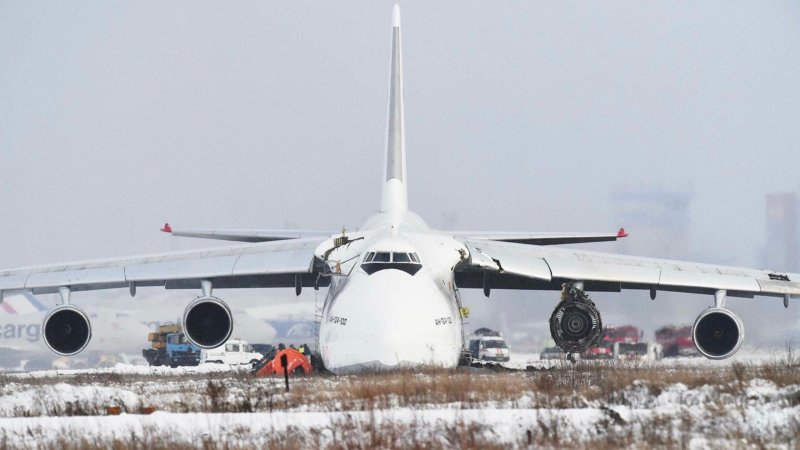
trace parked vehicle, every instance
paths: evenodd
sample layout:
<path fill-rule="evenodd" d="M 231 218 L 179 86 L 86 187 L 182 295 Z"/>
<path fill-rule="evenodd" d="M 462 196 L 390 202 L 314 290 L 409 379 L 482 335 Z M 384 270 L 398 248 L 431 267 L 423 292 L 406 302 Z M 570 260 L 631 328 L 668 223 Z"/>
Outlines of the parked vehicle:
<path fill-rule="evenodd" d="M 223 345 L 214 349 L 203 350 L 201 353 L 200 363 L 215 363 L 235 365 L 240 364 L 254 364 L 263 358 L 262 354 L 257 352 L 246 342 L 240 339 L 230 339 Z"/>
<path fill-rule="evenodd" d="M 621 326 L 607 326 L 603 328 L 603 332 L 599 343 L 594 347 L 587 349 L 582 355 L 582 359 L 610 359 L 614 358 L 614 345 L 619 342 L 628 343 L 639 343 L 643 337 L 643 331 L 635 326 L 627 325 Z"/>
<path fill-rule="evenodd" d="M 681 326 L 681 327 L 669 325 L 656 330 L 655 336 L 656 342 L 662 345 L 664 357 L 691 356 L 700 356 L 696 348 L 692 336 L 692 325 Z"/>
<path fill-rule="evenodd" d="M 562 349 L 556 345 L 552 347 L 546 347 L 540 354 L 540 360 L 559 360 L 566 359 L 566 355 Z"/>
<path fill-rule="evenodd" d="M 661 344 L 641 342 L 634 343 L 618 342 L 614 344 L 614 353 L 615 359 L 624 360 L 655 361 L 659 360 L 663 357 Z"/>
<path fill-rule="evenodd" d="M 510 351 L 505 340 L 499 332 L 491 330 L 487 328 L 479 328 L 469 339 L 468 349 L 472 358 L 483 361 L 493 361 L 508 362 L 510 359 Z"/>
<path fill-rule="evenodd" d="M 147 349 L 143 349 L 142 354 L 150 366 L 155 366 L 168 365 L 173 368 L 179 366 L 191 366 L 198 365 L 200 360 L 200 348 L 187 340 L 179 324 L 160 325 L 158 331 L 149 333 L 148 339 L 151 343 L 151 348 Z"/>

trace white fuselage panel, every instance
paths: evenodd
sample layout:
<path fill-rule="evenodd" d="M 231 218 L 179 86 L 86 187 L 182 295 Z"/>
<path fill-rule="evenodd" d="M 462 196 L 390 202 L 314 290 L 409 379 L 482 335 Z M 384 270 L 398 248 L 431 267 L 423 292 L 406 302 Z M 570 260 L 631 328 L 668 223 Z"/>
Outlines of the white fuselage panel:
<path fill-rule="evenodd" d="M 463 347 L 463 327 L 457 298 L 454 291 L 452 266 L 458 261 L 458 252 L 454 247 L 446 260 L 441 258 L 442 245 L 454 245 L 447 238 L 429 233 L 396 233 L 388 239 L 381 231 L 373 234 L 365 231 L 365 239 L 351 246 L 340 255 L 333 253 L 330 258 L 355 259 L 355 265 L 342 275 L 333 277 L 321 319 L 319 339 L 320 354 L 326 368 L 336 374 L 407 367 L 432 366 L 446 368 L 456 367 Z M 388 267 L 370 274 L 362 268 L 365 256 L 371 251 L 412 251 L 419 256 L 423 268 L 412 274 L 400 269 Z M 428 240 L 435 236 L 435 242 Z"/>

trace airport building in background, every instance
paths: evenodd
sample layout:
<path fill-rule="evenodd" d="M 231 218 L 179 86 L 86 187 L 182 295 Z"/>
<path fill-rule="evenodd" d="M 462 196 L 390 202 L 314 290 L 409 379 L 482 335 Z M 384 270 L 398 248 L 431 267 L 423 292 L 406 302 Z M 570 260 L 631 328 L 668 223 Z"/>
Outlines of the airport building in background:
<path fill-rule="evenodd" d="M 644 188 L 623 190 L 613 193 L 611 199 L 616 211 L 616 217 L 630 234 L 629 238 L 623 239 L 620 244 L 620 251 L 626 254 L 686 260 L 693 252 L 690 243 L 690 229 L 691 221 L 689 207 L 694 194 L 692 192 L 668 190 L 659 188 Z"/>
<path fill-rule="evenodd" d="M 789 272 L 800 272 L 800 222 L 798 218 L 799 200 L 796 192 L 787 192 L 783 193 L 766 194 L 766 237 L 761 256 L 762 267 L 770 269 L 778 269 Z"/>
<path fill-rule="evenodd" d="M 618 245 L 621 253 L 632 255 L 683 260 L 690 260 L 697 252 L 692 244 L 691 235 L 692 220 L 690 208 L 694 193 L 690 191 L 674 190 L 646 186 L 615 191 L 611 196 L 615 218 L 629 232 L 629 237 L 621 240 Z M 621 294 L 616 295 L 614 300 L 603 306 L 603 324 L 619 326 L 632 324 L 644 331 L 645 341 L 652 341 L 656 330 L 666 325 L 686 325 L 694 316 L 686 314 L 684 303 L 674 301 L 680 298 L 680 294 L 664 291 L 658 291 L 656 303 L 651 302 L 648 292 L 640 290 L 623 290 Z"/>

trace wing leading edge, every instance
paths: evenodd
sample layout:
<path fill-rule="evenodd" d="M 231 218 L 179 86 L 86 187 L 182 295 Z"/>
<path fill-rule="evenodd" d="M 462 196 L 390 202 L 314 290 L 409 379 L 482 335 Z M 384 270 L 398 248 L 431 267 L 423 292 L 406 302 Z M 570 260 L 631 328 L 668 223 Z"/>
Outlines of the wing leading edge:
<path fill-rule="evenodd" d="M 446 234 L 451 235 L 460 240 L 467 239 L 475 239 L 515 243 L 533 245 L 553 245 L 615 241 L 627 237 L 628 235 L 624 228 L 620 228 L 616 233 L 551 233 L 543 232 L 539 233 L 533 232 L 469 232 L 455 231 L 445 232 Z"/>
<path fill-rule="evenodd" d="M 336 233 L 331 231 L 315 230 L 264 229 L 216 229 L 194 228 L 176 228 L 167 223 L 160 230 L 177 237 L 186 237 L 206 239 L 256 243 L 283 240 L 307 238 L 313 237 L 326 238 Z"/>

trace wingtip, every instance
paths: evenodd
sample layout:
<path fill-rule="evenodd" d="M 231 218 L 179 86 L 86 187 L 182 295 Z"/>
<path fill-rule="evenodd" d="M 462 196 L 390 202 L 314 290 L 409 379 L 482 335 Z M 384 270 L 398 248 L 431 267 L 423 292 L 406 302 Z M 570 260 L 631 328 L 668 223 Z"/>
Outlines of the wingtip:
<path fill-rule="evenodd" d="M 163 227 L 159 230 L 166 233 L 172 233 L 172 229 L 169 223 L 165 223 Z"/>
<path fill-rule="evenodd" d="M 618 231 L 617 236 L 617 238 L 623 238 L 628 237 L 628 234 L 624 228 L 625 227 L 621 227 Z"/>
<path fill-rule="evenodd" d="M 392 19 L 393 27 L 397 27 L 399 28 L 401 23 L 400 20 L 400 9 L 399 4 L 395 4 L 393 8 Z"/>

